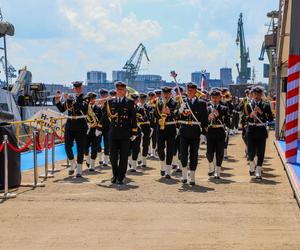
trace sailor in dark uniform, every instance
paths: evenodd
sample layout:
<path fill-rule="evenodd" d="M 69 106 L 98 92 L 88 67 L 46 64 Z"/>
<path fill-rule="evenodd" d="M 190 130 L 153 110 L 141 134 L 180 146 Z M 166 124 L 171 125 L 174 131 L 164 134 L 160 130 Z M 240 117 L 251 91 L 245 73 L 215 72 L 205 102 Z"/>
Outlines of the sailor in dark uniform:
<path fill-rule="evenodd" d="M 180 146 L 182 169 L 182 182 L 187 184 L 187 165 L 189 161 L 189 181 L 190 185 L 195 185 L 195 172 L 197 168 L 198 162 L 198 153 L 201 133 L 206 134 L 208 124 L 207 103 L 196 97 L 197 85 L 193 83 L 187 83 L 187 98 L 185 98 L 179 110 L 180 116 L 179 122 L 180 126 Z"/>
<path fill-rule="evenodd" d="M 110 144 L 110 160 L 112 167 L 113 174 L 112 183 L 116 183 L 122 185 L 127 170 L 130 140 L 133 141 L 136 137 L 138 131 L 137 127 L 136 116 L 134 106 L 134 102 L 126 97 L 126 83 L 119 81 L 115 82 L 116 90 L 116 98 L 113 98 L 107 101 L 105 106 L 105 110 L 110 120 L 109 136 Z M 100 124 L 102 126 L 102 118 Z"/>
<path fill-rule="evenodd" d="M 139 98 L 140 96 L 140 107 L 141 107 L 143 111 L 143 115 L 142 120 L 139 124 L 140 129 L 141 127 L 142 135 L 142 167 L 146 167 L 147 165 L 147 157 L 150 145 L 150 139 L 151 129 L 150 124 L 151 108 L 147 102 L 146 103 L 147 97 L 147 95 L 143 93 L 140 93 Z"/>
<path fill-rule="evenodd" d="M 207 134 L 207 151 L 206 155 L 209 163 L 209 168 L 208 175 L 210 176 L 214 175 L 215 179 L 220 179 L 221 168 L 223 160 L 224 155 L 225 135 L 226 137 L 225 130 L 225 126 L 230 127 L 230 120 L 228 114 L 228 108 L 220 104 L 221 100 L 221 93 L 219 89 L 212 89 L 210 93 L 211 101 L 208 105 L 208 120 L 209 122 Z M 216 158 L 216 165 L 214 162 L 214 155 Z"/>
<path fill-rule="evenodd" d="M 157 126 L 157 150 L 161 164 L 161 175 L 166 177 L 167 179 L 171 179 L 171 167 L 174 151 L 176 131 L 176 119 L 178 115 L 178 106 L 176 101 L 172 97 L 172 88 L 168 87 L 162 87 L 163 97 L 158 100 L 156 104 L 155 113 L 158 121 Z"/>
<path fill-rule="evenodd" d="M 73 85 L 76 96 L 64 94 L 64 102 L 61 101 L 61 93 L 56 94 L 55 99 L 55 104 L 58 109 L 62 112 L 68 111 L 68 117 L 65 127 L 65 148 L 67 156 L 71 164 L 69 175 L 73 175 L 76 167 L 76 177 L 81 177 L 82 173 L 82 165 L 84 157 L 84 153 L 86 140 L 86 135 L 88 127 L 86 119 L 86 115 L 88 110 L 88 104 L 84 101 L 83 96 L 83 89 L 82 82 L 74 82 Z M 76 165 L 72 148 L 74 140 L 75 140 L 77 148 L 77 167 Z"/>
<path fill-rule="evenodd" d="M 157 133 L 157 119 L 155 115 L 155 110 L 156 102 L 158 99 L 155 94 L 155 93 L 151 91 L 149 92 L 148 93 L 148 105 L 150 112 L 149 111 L 149 116 L 151 131 L 150 136 L 151 140 L 150 153 L 150 157 L 151 159 L 155 159 L 156 158 L 156 154 L 157 138 L 156 139 Z"/>
<path fill-rule="evenodd" d="M 117 93 L 116 90 L 113 89 L 109 91 L 109 96 L 111 97 L 115 97 Z"/>
<path fill-rule="evenodd" d="M 223 105 L 227 107 L 228 109 L 228 114 L 230 121 L 229 127 L 226 127 L 225 129 L 226 135 L 225 139 L 224 152 L 224 159 L 228 159 L 228 147 L 230 135 L 233 135 L 232 131 L 233 127 L 233 125 L 232 120 L 234 107 L 232 103 L 232 96 L 228 89 L 226 88 L 222 88 L 221 92 L 222 96 L 221 105 Z"/>
<path fill-rule="evenodd" d="M 139 95 L 137 94 L 131 94 L 130 97 L 134 102 L 134 106 L 136 117 L 138 130 L 136 134 L 135 140 L 134 140 L 130 142 L 129 165 L 129 171 L 132 172 L 136 172 L 137 168 L 137 162 L 140 151 L 141 142 L 142 138 L 142 133 L 141 124 L 144 120 L 146 115 L 145 114 L 144 110 L 139 104 Z"/>
<path fill-rule="evenodd" d="M 98 128 L 100 120 L 102 115 L 102 111 L 100 107 L 96 105 L 96 100 L 97 94 L 93 92 L 89 92 L 85 98 L 86 102 L 90 105 L 90 109 L 94 114 L 93 119 L 93 124 L 89 124 L 89 128 L 87 133 L 87 137 L 85 151 L 86 164 L 91 172 L 95 171 L 95 163 L 100 144 L 100 137 L 101 133 Z M 91 147 L 91 156 L 89 152 Z"/>
<path fill-rule="evenodd" d="M 251 90 L 248 88 L 244 91 L 245 95 L 245 96 L 238 105 L 236 109 L 239 112 L 241 112 L 241 120 L 242 134 L 242 138 L 246 146 L 245 154 L 247 158 L 248 157 L 247 148 L 247 127 L 247 123 L 248 111 L 247 107 L 249 102 L 251 101 Z"/>
<path fill-rule="evenodd" d="M 178 122 L 176 125 L 176 132 L 175 144 L 173 160 L 172 164 L 172 168 L 177 170 L 176 171 L 176 172 L 181 173 L 182 171 L 182 166 L 180 158 L 180 125 Z M 182 96 L 183 98 L 184 88 L 180 86 L 178 88 L 176 87 L 173 88 L 175 94 L 174 98 L 178 105 L 178 107 L 180 107 L 182 103 L 181 98 Z"/>
<path fill-rule="evenodd" d="M 100 96 L 99 105 L 104 115 L 102 118 L 102 133 L 100 141 L 100 143 L 103 142 L 103 152 L 101 146 L 100 146 L 99 158 L 99 162 L 103 167 L 107 167 L 108 166 L 109 158 L 109 130 L 110 122 L 106 112 L 103 112 L 105 108 L 105 104 L 108 99 L 109 99 L 108 95 L 108 91 L 105 89 L 101 89 L 100 92 Z"/>
<path fill-rule="evenodd" d="M 262 167 L 264 159 L 265 154 L 266 140 L 268 138 L 267 123 L 273 122 L 273 115 L 269 103 L 262 100 L 263 88 L 257 86 L 252 89 L 253 95 L 253 99 L 248 103 L 247 108 L 248 115 L 247 120 L 248 128 L 247 135 L 248 149 L 248 153 L 250 164 L 249 163 L 250 168 L 249 171 L 251 176 L 255 175 L 256 179 L 262 179 Z M 254 161 L 255 156 L 257 156 L 257 162 Z"/>

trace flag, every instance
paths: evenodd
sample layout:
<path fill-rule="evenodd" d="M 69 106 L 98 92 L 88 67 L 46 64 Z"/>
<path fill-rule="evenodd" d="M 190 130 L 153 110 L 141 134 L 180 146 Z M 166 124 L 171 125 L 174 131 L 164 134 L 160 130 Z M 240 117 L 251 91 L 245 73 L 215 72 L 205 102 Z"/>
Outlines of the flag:
<path fill-rule="evenodd" d="M 206 77 L 205 73 L 202 73 L 202 77 L 201 88 L 202 92 L 205 88 L 206 86 Z"/>

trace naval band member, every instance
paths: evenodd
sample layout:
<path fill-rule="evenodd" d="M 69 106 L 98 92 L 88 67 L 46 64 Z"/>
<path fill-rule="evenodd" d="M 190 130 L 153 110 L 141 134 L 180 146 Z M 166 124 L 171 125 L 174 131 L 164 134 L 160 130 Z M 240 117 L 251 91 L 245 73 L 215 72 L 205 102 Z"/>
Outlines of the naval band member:
<path fill-rule="evenodd" d="M 178 106 L 176 101 L 172 97 L 172 88 L 168 87 L 162 87 L 163 97 L 159 99 L 156 103 L 155 114 L 158 120 L 157 127 L 157 152 L 159 156 L 161 163 L 161 176 L 165 176 L 166 180 L 171 178 L 171 166 L 174 152 L 176 131 L 176 123 L 175 121 L 177 117 L 178 113 Z"/>
<path fill-rule="evenodd" d="M 61 94 L 57 93 L 55 97 L 55 105 L 62 113 L 67 111 L 69 117 L 67 120 L 65 127 L 65 150 L 68 158 L 71 164 L 69 175 L 73 175 L 76 167 L 76 176 L 77 178 L 81 177 L 82 173 L 82 165 L 84 157 L 84 152 L 86 140 L 86 134 L 88 127 L 85 115 L 87 114 L 88 108 L 88 104 L 84 101 L 83 96 L 83 89 L 82 82 L 73 82 L 75 96 L 64 93 L 64 102 L 61 101 Z M 77 148 L 77 167 L 74 158 L 74 154 L 72 149 L 74 140 L 75 140 Z"/>
<path fill-rule="evenodd" d="M 221 94 L 220 90 L 216 89 L 212 89 L 210 93 L 211 101 L 208 105 L 208 118 L 209 122 L 207 134 L 207 151 L 206 155 L 209 163 L 209 168 L 208 175 L 210 176 L 214 175 L 215 179 L 220 179 L 221 168 L 223 160 L 224 154 L 225 139 L 226 135 L 225 128 L 230 126 L 230 120 L 228 114 L 228 108 L 220 104 L 221 100 Z M 214 160 L 214 156 L 216 156 L 216 166 Z"/>
<path fill-rule="evenodd" d="M 135 139 L 138 131 L 137 127 L 136 116 L 134 108 L 134 102 L 126 97 L 126 88 L 127 84 L 118 80 L 115 84 L 116 88 L 116 94 L 115 98 L 108 100 L 106 103 L 105 111 L 108 116 L 110 120 L 109 134 L 110 156 L 110 161 L 112 166 L 113 176 L 111 180 L 112 183 L 116 183 L 122 185 L 124 180 L 127 169 L 130 141 Z M 102 120 L 101 118 L 100 129 L 102 125 Z"/>
<path fill-rule="evenodd" d="M 182 169 L 182 182 L 187 184 L 187 165 L 189 160 L 189 169 L 190 185 L 195 185 L 195 172 L 197 168 L 198 162 L 198 153 L 200 141 L 200 135 L 206 133 L 208 123 L 207 104 L 199 98 L 196 97 L 197 89 L 197 85 L 193 83 L 187 83 L 187 98 L 184 99 L 184 102 L 179 110 L 180 114 L 180 146 Z"/>
<path fill-rule="evenodd" d="M 91 172 L 95 171 L 95 163 L 99 149 L 100 145 L 100 136 L 101 134 L 98 127 L 101 119 L 102 113 L 102 111 L 100 107 L 96 105 L 96 100 L 97 94 L 93 92 L 89 92 L 85 98 L 88 103 L 89 107 L 94 114 L 93 120 L 94 118 L 93 124 L 88 124 L 91 126 L 88 131 L 87 135 L 85 151 L 86 161 L 86 163 L 88 167 Z M 91 147 L 91 154 L 89 153 L 90 149 Z"/>
<path fill-rule="evenodd" d="M 266 139 L 268 138 L 267 122 L 273 122 L 273 115 L 270 106 L 268 102 L 262 100 L 263 90 L 261 87 L 257 86 L 252 89 L 252 95 L 253 99 L 248 103 L 247 108 L 248 115 L 247 120 L 248 128 L 247 133 L 248 155 L 250 163 L 249 165 L 250 167 L 249 171 L 251 176 L 255 175 L 256 179 L 262 179 L 262 167 L 264 159 L 266 143 Z M 257 157 L 257 163 L 253 161 L 256 155 Z"/>

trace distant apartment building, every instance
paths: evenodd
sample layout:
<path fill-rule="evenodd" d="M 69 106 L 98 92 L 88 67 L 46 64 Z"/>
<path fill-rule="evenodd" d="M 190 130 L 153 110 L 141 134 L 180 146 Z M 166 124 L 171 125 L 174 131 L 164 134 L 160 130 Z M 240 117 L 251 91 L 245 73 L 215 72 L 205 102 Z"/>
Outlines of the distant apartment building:
<path fill-rule="evenodd" d="M 197 72 L 192 72 L 191 75 L 191 81 L 198 84 L 199 85 L 201 84 L 202 80 L 202 74 L 204 74 L 200 71 L 195 71 Z M 209 72 L 205 72 L 204 75 L 206 76 L 206 80 L 209 80 L 210 78 L 210 74 Z"/>
<path fill-rule="evenodd" d="M 136 79 L 135 80 L 130 86 L 140 92 L 147 92 L 147 91 L 156 89 L 161 87 L 163 82 L 162 79 L 163 78 L 159 75 L 150 74 L 147 74 L 143 75 L 137 75 Z"/>
<path fill-rule="evenodd" d="M 90 84 L 97 84 L 106 83 L 107 79 L 107 75 L 106 72 L 98 71 L 90 71 L 88 72 L 87 73 L 87 82 L 88 86 Z"/>
<path fill-rule="evenodd" d="M 122 81 L 125 82 L 126 80 L 126 71 L 120 70 L 115 70 L 117 71 L 112 71 L 112 82 L 118 81 Z"/>
<path fill-rule="evenodd" d="M 222 86 L 224 87 L 228 87 L 229 85 L 233 83 L 232 73 L 232 69 L 230 68 L 228 68 L 224 67 L 226 68 L 221 68 L 220 71 L 220 78 L 222 82 Z"/>

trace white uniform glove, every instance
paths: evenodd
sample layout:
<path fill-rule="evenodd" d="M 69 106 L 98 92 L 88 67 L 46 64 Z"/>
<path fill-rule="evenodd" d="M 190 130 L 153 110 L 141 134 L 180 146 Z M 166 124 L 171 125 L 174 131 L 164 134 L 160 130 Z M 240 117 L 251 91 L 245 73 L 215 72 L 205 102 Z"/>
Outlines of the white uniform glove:
<path fill-rule="evenodd" d="M 98 137 L 102 135 L 102 132 L 100 130 L 96 129 L 95 132 L 95 136 Z"/>
<path fill-rule="evenodd" d="M 132 142 L 137 138 L 136 134 L 135 136 L 134 134 L 130 139 Z"/>

